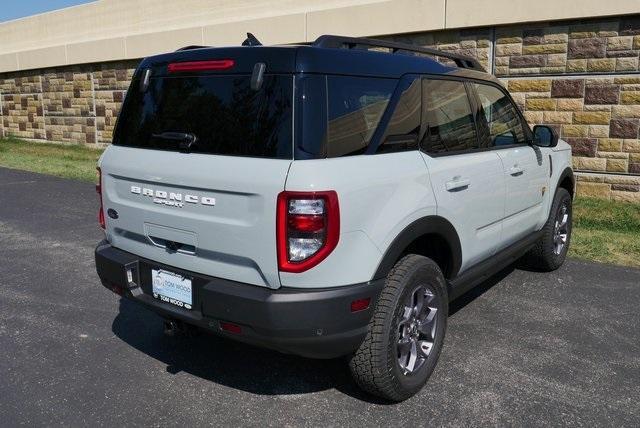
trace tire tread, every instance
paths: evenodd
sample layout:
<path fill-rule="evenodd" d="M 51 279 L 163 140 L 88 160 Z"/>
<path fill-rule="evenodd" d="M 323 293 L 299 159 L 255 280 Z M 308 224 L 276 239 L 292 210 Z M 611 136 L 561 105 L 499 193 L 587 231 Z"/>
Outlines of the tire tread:
<path fill-rule="evenodd" d="M 542 230 L 542 236 L 522 259 L 525 265 L 546 272 L 558 269 L 563 263 L 566 255 L 566 251 L 558 257 L 553 251 L 553 229 L 555 225 L 555 215 L 563 200 L 567 197 L 571 202 L 571 197 L 568 191 L 563 188 L 558 188 L 554 197 L 549 216 Z M 570 243 L 570 235 L 567 244 L 567 248 Z"/>
<path fill-rule="evenodd" d="M 383 289 L 378 299 L 365 339 L 350 361 L 350 368 L 355 381 L 361 389 L 373 395 L 379 396 L 392 401 L 402 401 L 413 395 L 416 391 L 403 391 L 395 380 L 392 372 L 389 368 L 394 361 L 389 361 L 389 349 L 385 349 L 388 345 L 385 339 L 388 334 L 387 326 L 396 309 L 398 298 L 402 293 L 405 286 L 405 279 L 415 271 L 427 265 L 442 277 L 439 267 L 431 260 L 425 257 L 413 254 L 409 254 L 401 259 L 391 270 L 388 275 Z M 434 351 L 439 352 L 439 348 Z"/>

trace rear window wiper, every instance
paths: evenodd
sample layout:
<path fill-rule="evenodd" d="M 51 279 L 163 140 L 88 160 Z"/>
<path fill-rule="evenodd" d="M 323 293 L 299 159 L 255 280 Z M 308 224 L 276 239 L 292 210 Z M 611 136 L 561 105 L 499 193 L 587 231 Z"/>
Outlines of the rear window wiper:
<path fill-rule="evenodd" d="M 166 140 L 178 143 L 180 151 L 184 153 L 190 153 L 193 147 L 196 147 L 198 139 L 196 135 L 191 133 L 173 132 L 168 131 L 157 134 L 152 134 L 152 138 Z"/>

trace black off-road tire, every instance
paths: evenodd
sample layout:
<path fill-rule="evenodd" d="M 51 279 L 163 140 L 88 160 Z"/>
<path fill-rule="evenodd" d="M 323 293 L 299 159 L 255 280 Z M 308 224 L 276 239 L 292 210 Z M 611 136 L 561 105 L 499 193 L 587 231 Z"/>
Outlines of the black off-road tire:
<path fill-rule="evenodd" d="M 563 188 L 558 188 L 554 197 L 550 212 L 549 217 L 542 231 L 542 235 L 533 248 L 522 258 L 525 265 L 534 269 L 547 272 L 558 269 L 564 262 L 569 248 L 572 228 L 572 201 L 571 196 L 567 190 Z M 568 217 L 567 221 L 566 236 L 566 241 L 561 251 L 556 253 L 556 223 L 563 206 L 566 207 Z"/>
<path fill-rule="evenodd" d="M 443 344 L 448 313 L 448 297 L 446 281 L 438 265 L 430 259 L 422 256 L 411 254 L 402 258 L 388 274 L 385 285 L 379 297 L 363 343 L 351 358 L 349 364 L 354 379 L 360 388 L 373 395 L 395 402 L 406 400 L 421 390 L 435 368 Z M 412 300 L 421 286 L 434 295 L 428 297 L 432 302 L 424 306 L 438 305 L 433 317 L 436 321 L 435 327 L 430 329 L 433 340 L 429 353 L 415 372 L 407 373 L 399 361 L 400 351 L 398 341 L 402 335 L 406 334 L 406 302 Z"/>

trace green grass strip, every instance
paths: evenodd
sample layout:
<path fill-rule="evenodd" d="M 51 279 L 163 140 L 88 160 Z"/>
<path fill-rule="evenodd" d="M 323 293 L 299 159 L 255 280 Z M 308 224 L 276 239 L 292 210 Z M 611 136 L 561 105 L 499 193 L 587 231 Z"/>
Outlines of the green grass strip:
<path fill-rule="evenodd" d="M 52 175 L 65 178 L 94 182 L 96 177 L 96 163 L 103 150 L 79 145 L 66 145 L 26 141 L 10 137 L 8 138 L 0 139 L 0 166 Z"/>

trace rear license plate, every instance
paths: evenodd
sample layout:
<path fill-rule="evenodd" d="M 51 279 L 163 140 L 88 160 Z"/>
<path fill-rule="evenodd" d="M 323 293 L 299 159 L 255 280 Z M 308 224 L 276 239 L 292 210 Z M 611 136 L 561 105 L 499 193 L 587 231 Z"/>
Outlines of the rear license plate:
<path fill-rule="evenodd" d="M 187 309 L 192 309 L 192 280 L 175 273 L 164 270 L 160 270 L 152 269 L 152 290 L 154 298 Z"/>

